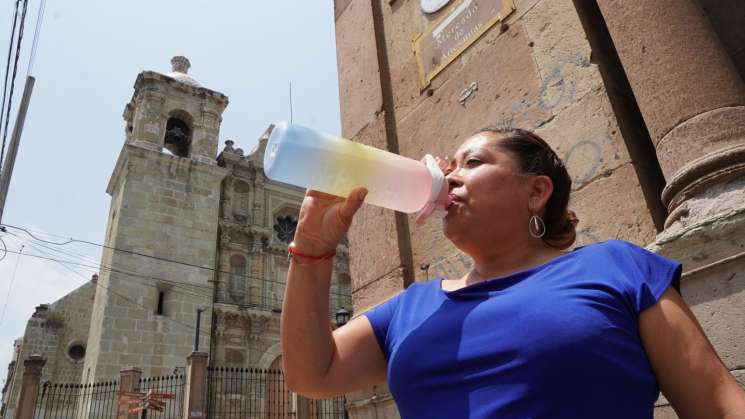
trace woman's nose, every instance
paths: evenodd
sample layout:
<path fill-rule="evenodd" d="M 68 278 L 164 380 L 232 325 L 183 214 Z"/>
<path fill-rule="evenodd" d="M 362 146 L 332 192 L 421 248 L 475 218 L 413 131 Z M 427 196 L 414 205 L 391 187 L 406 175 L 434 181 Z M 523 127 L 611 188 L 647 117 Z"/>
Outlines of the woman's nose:
<path fill-rule="evenodd" d="M 448 173 L 445 178 L 448 183 L 449 187 L 450 191 L 451 190 L 461 185 L 462 185 L 462 181 L 459 175 L 458 174 L 458 169 L 454 169 Z"/>

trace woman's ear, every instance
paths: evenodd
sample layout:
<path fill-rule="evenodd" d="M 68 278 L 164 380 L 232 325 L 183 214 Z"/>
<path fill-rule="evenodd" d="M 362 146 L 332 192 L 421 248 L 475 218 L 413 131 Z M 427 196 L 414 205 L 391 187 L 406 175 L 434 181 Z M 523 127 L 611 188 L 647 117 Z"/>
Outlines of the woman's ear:
<path fill-rule="evenodd" d="M 548 176 L 542 175 L 537 175 L 532 178 L 529 200 L 529 209 L 533 212 L 542 213 L 545 208 L 550 197 L 553 191 L 553 182 Z"/>

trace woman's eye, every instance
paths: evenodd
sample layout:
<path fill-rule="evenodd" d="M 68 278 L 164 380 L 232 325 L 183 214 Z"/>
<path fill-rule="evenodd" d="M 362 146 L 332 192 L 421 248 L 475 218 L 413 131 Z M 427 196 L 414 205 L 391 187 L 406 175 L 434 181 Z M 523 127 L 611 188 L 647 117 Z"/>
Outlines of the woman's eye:
<path fill-rule="evenodd" d="M 479 160 L 474 158 L 470 158 L 466 160 L 466 165 L 469 166 L 474 166 L 479 164 L 482 162 Z"/>

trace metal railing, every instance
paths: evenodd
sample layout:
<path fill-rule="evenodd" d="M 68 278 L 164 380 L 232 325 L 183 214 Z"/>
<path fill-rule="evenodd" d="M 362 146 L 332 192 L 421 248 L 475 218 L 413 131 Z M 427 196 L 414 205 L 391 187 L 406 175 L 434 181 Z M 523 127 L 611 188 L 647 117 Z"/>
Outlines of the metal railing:
<path fill-rule="evenodd" d="M 312 419 L 347 419 L 348 417 L 345 411 L 345 401 L 343 396 L 330 399 L 322 400 L 310 400 L 310 412 L 309 417 Z"/>
<path fill-rule="evenodd" d="M 216 367 L 208 367 L 207 371 L 208 411 L 207 417 L 216 419 L 259 418 L 292 418 L 294 409 L 292 395 L 286 387 L 283 374 L 280 370 L 266 370 L 250 368 Z"/>
<path fill-rule="evenodd" d="M 281 370 L 273 369 L 268 370 L 249 368 L 219 367 L 209 367 L 207 371 L 208 411 L 207 417 L 215 419 L 230 419 L 247 418 L 276 419 L 293 418 L 297 416 L 298 404 L 298 398 L 286 387 L 284 375 Z M 345 419 L 345 409 L 343 396 L 326 400 L 309 400 L 309 419 Z"/>
<path fill-rule="evenodd" d="M 59 383 L 44 382 L 39 389 L 34 415 L 34 419 L 62 419 L 117 418 L 117 404 L 119 385 L 117 381 L 104 382 L 87 384 Z"/>
<path fill-rule="evenodd" d="M 175 374 L 175 375 L 141 378 L 139 382 L 139 392 L 146 393 L 150 391 L 157 393 L 166 393 L 171 394 L 175 397 L 169 400 L 165 400 L 165 409 L 161 412 L 150 410 L 147 413 L 147 418 L 158 419 L 180 419 L 183 415 L 183 408 L 185 381 L 184 375 Z"/>

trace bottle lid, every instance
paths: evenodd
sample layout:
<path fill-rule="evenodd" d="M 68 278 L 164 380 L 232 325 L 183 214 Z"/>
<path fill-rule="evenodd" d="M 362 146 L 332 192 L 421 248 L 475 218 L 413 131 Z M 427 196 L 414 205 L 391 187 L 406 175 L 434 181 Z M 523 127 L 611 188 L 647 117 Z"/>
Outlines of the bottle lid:
<path fill-rule="evenodd" d="M 439 218 L 443 218 L 447 213 L 446 209 L 449 203 L 448 192 L 448 185 L 443 172 L 436 160 L 432 155 L 427 154 L 421 161 L 425 165 L 432 175 L 432 181 L 430 197 L 424 207 L 417 213 L 416 220 L 416 224 L 422 224 L 429 216 L 433 215 Z"/>

